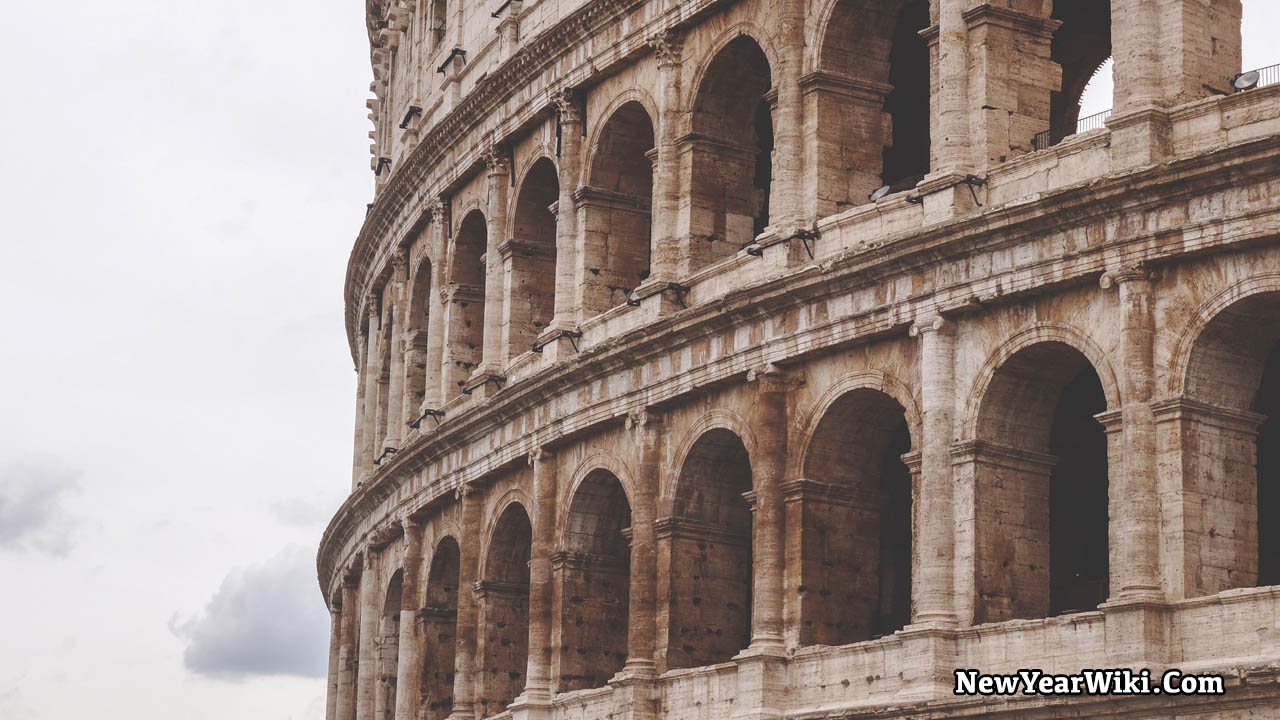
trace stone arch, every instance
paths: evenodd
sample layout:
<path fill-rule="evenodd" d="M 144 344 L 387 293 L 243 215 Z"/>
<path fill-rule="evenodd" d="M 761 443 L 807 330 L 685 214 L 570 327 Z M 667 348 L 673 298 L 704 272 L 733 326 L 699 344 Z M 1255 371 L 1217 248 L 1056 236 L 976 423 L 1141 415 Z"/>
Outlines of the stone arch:
<path fill-rule="evenodd" d="M 544 155 L 532 161 L 518 183 L 511 222 L 510 241 L 504 245 L 503 254 L 510 257 L 510 301 L 503 304 L 505 335 L 508 346 L 508 359 L 530 349 L 540 334 L 550 326 L 554 313 L 557 270 L 556 215 L 551 211 L 558 201 L 560 192 L 558 174 L 554 160 Z"/>
<path fill-rule="evenodd" d="M 483 718 L 503 711 L 524 689 L 528 658 L 529 608 L 529 564 L 533 526 L 525 505 L 509 493 L 492 523 L 483 557 L 483 570 L 477 588 L 480 671 L 477 698 Z"/>
<path fill-rule="evenodd" d="M 964 440 L 975 440 L 981 401 L 986 394 L 998 368 L 1019 351 L 1036 344 L 1054 342 L 1068 346 L 1083 355 L 1098 374 L 1106 400 L 1107 407 L 1120 407 L 1119 383 L 1106 355 L 1098 345 L 1083 332 L 1070 326 L 1059 324 L 1037 324 L 1014 333 L 992 352 L 976 375 L 966 402 L 963 422 L 961 426 L 960 438 Z"/>
<path fill-rule="evenodd" d="M 1181 467 L 1183 504 L 1195 502 L 1204 516 L 1214 519 L 1212 531 L 1191 519 L 1185 520 L 1181 540 L 1190 546 L 1181 554 L 1188 559 L 1186 595 L 1205 595 L 1240 587 L 1280 584 L 1280 532 L 1275 528 L 1280 517 L 1280 274 L 1267 273 L 1245 279 L 1215 295 L 1198 308 L 1176 346 L 1170 382 L 1177 393 L 1174 400 L 1163 404 L 1157 416 L 1172 435 L 1161 461 Z"/>
<path fill-rule="evenodd" d="M 700 432 L 684 452 L 671 501 L 671 516 L 658 522 L 657 533 L 660 562 L 667 566 L 667 574 L 660 573 L 659 597 L 666 603 L 667 631 L 660 644 L 665 644 L 665 665 L 667 669 L 699 666 L 728 661 L 749 644 L 752 594 L 752 510 L 749 501 L 753 483 L 749 449 L 741 436 L 719 423 Z"/>
<path fill-rule="evenodd" d="M 625 665 L 627 650 L 627 632 L 630 591 L 630 540 L 631 506 L 621 479 L 609 469 L 596 467 L 577 479 L 568 500 L 557 551 L 551 561 L 558 588 L 560 624 L 553 645 L 560 649 L 557 660 L 558 691 L 562 692 L 602 686 Z"/>
<path fill-rule="evenodd" d="M 807 140 L 817 165 L 809 182 L 816 193 L 819 218 L 868 201 L 870 194 L 884 184 L 898 191 L 912 188 L 930 168 L 930 49 L 919 33 L 931 25 L 928 0 L 836 0 L 825 4 L 809 60 L 814 71 L 805 79 L 806 114 L 813 116 L 816 129 Z"/>
<path fill-rule="evenodd" d="M 910 450 L 914 452 L 919 450 L 919 440 L 922 430 L 922 422 L 919 407 L 914 394 L 907 384 L 893 375 L 880 370 L 869 370 L 850 373 L 840 377 L 828 386 L 803 415 L 801 440 L 803 444 L 800 453 L 788 453 L 788 477 L 802 477 L 814 433 L 822 419 L 836 401 L 852 390 L 863 389 L 875 390 L 883 393 L 898 403 L 903 408 L 912 443 Z"/>
<path fill-rule="evenodd" d="M 460 548 L 455 534 L 445 533 L 436 541 L 427 570 L 423 606 L 419 611 L 423 646 L 420 691 L 417 707 L 424 711 L 423 720 L 445 720 L 452 710 L 457 633 L 457 614 L 460 571 Z"/>
<path fill-rule="evenodd" d="M 745 418 L 734 411 L 722 408 L 715 408 L 698 417 L 684 434 L 673 458 L 675 468 L 682 467 L 688 458 L 694 446 L 703 435 L 710 430 L 719 429 L 730 431 L 741 440 L 750 459 L 755 457 L 756 440 L 754 432 Z M 675 498 L 677 477 L 669 477 L 669 482 L 664 491 L 665 511 L 671 511 L 670 503 Z"/>
<path fill-rule="evenodd" d="M 911 619 L 913 496 L 917 493 L 916 479 L 903 458 L 913 448 L 913 430 L 906 406 L 885 391 L 885 373 L 865 372 L 844 377 L 825 395 L 804 449 L 801 479 L 790 481 L 784 490 L 787 506 L 787 525 L 800 552 L 799 564 L 788 569 L 799 596 L 800 624 L 796 640 L 799 645 L 841 645 L 886 635 L 904 627 Z M 888 385 L 912 405 L 910 395 L 891 381 Z"/>
<path fill-rule="evenodd" d="M 585 315 L 589 317 L 624 303 L 630 291 L 648 277 L 650 272 L 652 240 L 653 177 L 652 154 L 655 148 L 656 126 L 649 98 L 637 90 L 631 90 L 616 98 L 596 130 L 588 152 L 587 179 L 579 193 L 578 208 L 585 237 L 583 264 L 598 271 L 584 277 L 583 306 Z"/>
<path fill-rule="evenodd" d="M 976 442 L 969 444 L 968 466 L 960 471 L 961 477 L 972 474 L 976 585 L 974 622 L 991 622 L 1019 618 L 1035 618 L 1094 609 L 1109 596 L 1110 549 L 1109 468 L 1121 464 L 1112 458 L 1106 430 L 1098 418 L 1120 406 L 1114 382 L 1095 349 L 1084 337 L 1061 328 L 1039 327 L 1018 334 L 996 351 L 979 377 L 981 394 L 975 396 L 977 411 L 971 425 Z"/>
<path fill-rule="evenodd" d="M 557 527 L 565 528 L 568 518 L 568 503 L 587 476 L 597 470 L 606 470 L 617 478 L 624 492 L 628 505 L 634 503 L 635 497 L 634 483 L 629 466 L 622 459 L 602 448 L 595 448 L 579 461 L 573 471 L 568 492 L 560 504 Z"/>
<path fill-rule="evenodd" d="M 385 587 L 382 610 L 379 622 L 375 710 L 374 715 L 379 720 L 393 720 L 398 677 L 400 616 L 403 593 L 404 570 L 397 567 Z"/>
<path fill-rule="evenodd" d="M 724 35 L 697 72 L 689 116 L 689 133 L 680 142 L 679 152 L 689 180 L 689 242 L 684 270 L 690 272 L 736 254 L 742 246 L 751 242 L 769 223 L 773 166 L 773 67 L 766 46 L 744 26 L 739 26 Z"/>
<path fill-rule="evenodd" d="M 445 290 L 445 335 L 443 384 L 446 400 L 458 396 L 468 377 L 480 363 L 483 355 L 485 304 L 485 268 L 481 260 L 487 251 L 487 224 L 484 214 L 478 207 L 467 211 L 454 233 L 450 246 L 447 284 Z"/>
<path fill-rule="evenodd" d="M 437 289 L 433 275 L 432 252 L 415 253 L 416 263 L 411 266 L 411 272 L 407 313 L 404 319 L 405 333 L 405 349 L 408 354 L 404 367 L 405 379 L 405 394 L 414 404 L 405 414 L 413 419 L 418 416 L 418 405 L 425 399 L 429 373 L 426 367 L 426 355 L 430 315 L 436 305 L 432 297 L 433 290 Z"/>

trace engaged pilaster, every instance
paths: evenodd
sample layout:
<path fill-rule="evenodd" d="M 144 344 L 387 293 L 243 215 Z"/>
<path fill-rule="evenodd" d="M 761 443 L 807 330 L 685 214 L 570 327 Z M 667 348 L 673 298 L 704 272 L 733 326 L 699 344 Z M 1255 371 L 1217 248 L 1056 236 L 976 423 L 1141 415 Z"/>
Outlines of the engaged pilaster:
<path fill-rule="evenodd" d="M 388 301 L 391 305 L 390 359 L 388 397 L 387 428 L 380 454 L 385 447 L 399 449 L 406 426 L 403 421 L 405 400 L 404 395 L 405 381 L 404 344 L 405 322 L 405 290 L 407 283 L 407 257 L 403 248 L 399 248 L 391 255 L 392 275 L 385 292 Z"/>
<path fill-rule="evenodd" d="M 377 555 L 371 550 L 365 550 L 364 565 L 360 580 L 359 603 L 359 623 L 358 668 L 356 685 L 355 720 L 373 720 L 378 667 L 377 640 L 379 626 L 378 589 L 380 578 L 377 572 Z"/>
<path fill-rule="evenodd" d="M 506 224 L 506 213 L 510 171 L 510 156 L 505 148 L 494 146 L 484 153 L 484 160 L 488 169 L 487 182 L 487 236 L 485 260 L 483 339 L 481 364 L 466 382 L 465 391 L 486 398 L 499 388 L 503 380 L 502 339 L 501 327 L 505 297 L 500 247 Z"/>
<path fill-rule="evenodd" d="M 429 410 L 439 410 L 444 396 L 442 385 L 445 374 L 442 370 L 445 333 L 445 283 L 444 262 L 446 255 L 447 238 L 445 234 L 447 205 L 443 197 L 435 197 L 429 206 L 432 225 L 432 277 L 429 297 L 428 334 L 427 339 L 424 395 L 419 410 L 420 418 Z M 426 426 L 420 426 L 420 430 L 426 431 Z"/>
<path fill-rule="evenodd" d="M 358 656 L 357 637 L 360 610 L 359 597 L 360 569 L 358 560 L 355 566 L 346 570 L 343 575 L 341 594 L 341 618 L 335 715 L 336 720 L 354 720 L 356 716 L 356 683 L 358 671 Z"/>
<path fill-rule="evenodd" d="M 581 161 L 582 131 L 582 104 L 578 92 L 570 88 L 559 91 L 553 98 L 559 130 L 558 195 L 556 206 L 556 244 L 554 310 L 551 324 L 540 338 L 539 342 L 565 330 L 576 331 L 580 306 L 578 295 L 579 273 L 577 210 L 573 195 L 578 186 Z M 543 349 L 559 353 L 562 342 L 556 340 L 554 349 L 550 345 Z"/>
<path fill-rule="evenodd" d="M 422 573 L 423 557 L 421 524 L 408 516 L 401 520 L 403 535 L 403 558 L 402 593 L 400 601 L 400 611 L 395 709 L 394 720 L 417 720 L 420 681 L 421 677 L 421 648 L 422 640 L 418 633 L 417 611 L 422 605 Z"/>
<path fill-rule="evenodd" d="M 511 707 L 515 720 L 529 720 L 550 716 L 551 691 L 553 594 L 551 557 L 554 552 L 555 536 L 557 481 L 557 457 L 547 449 L 539 447 L 530 452 L 528 459 L 533 469 L 534 518 L 529 567 L 529 647 L 525 689 Z"/>
<path fill-rule="evenodd" d="M 472 720 L 475 716 L 475 693 L 477 634 L 477 601 L 474 593 L 470 591 L 478 580 L 479 548 L 478 543 L 464 542 L 459 545 L 459 589 L 457 593 L 456 639 L 453 705 L 448 720 Z M 475 488 L 465 485 L 458 488 L 457 497 L 462 506 L 461 527 L 471 529 L 480 527 L 481 515 L 481 493 Z"/>

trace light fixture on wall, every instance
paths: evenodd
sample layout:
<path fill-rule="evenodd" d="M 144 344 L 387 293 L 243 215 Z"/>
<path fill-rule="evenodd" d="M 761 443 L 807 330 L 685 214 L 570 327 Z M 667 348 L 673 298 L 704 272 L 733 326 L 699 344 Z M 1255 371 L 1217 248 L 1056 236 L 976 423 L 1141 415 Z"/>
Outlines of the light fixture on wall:
<path fill-rule="evenodd" d="M 415 117 L 422 114 L 423 110 L 422 108 L 416 105 L 410 105 L 407 110 L 399 126 L 400 129 L 408 129 L 409 125 Z"/>
<path fill-rule="evenodd" d="M 377 163 L 375 169 L 375 176 L 381 176 L 383 170 L 391 167 L 391 158 L 383 156 L 377 157 Z"/>
<path fill-rule="evenodd" d="M 1231 85 L 1237 92 L 1252 89 L 1258 86 L 1261 79 L 1261 72 L 1254 70 L 1235 75 L 1231 80 Z"/>
<path fill-rule="evenodd" d="M 626 305 L 634 307 L 637 307 L 641 305 L 641 300 L 638 293 L 638 288 L 629 293 L 626 299 Z"/>
<path fill-rule="evenodd" d="M 421 416 L 408 424 L 411 428 L 416 429 L 420 428 L 422 420 L 428 417 L 432 417 L 435 421 L 437 426 L 439 425 L 441 420 L 445 414 L 443 410 L 433 409 L 428 408 L 423 410 Z"/>

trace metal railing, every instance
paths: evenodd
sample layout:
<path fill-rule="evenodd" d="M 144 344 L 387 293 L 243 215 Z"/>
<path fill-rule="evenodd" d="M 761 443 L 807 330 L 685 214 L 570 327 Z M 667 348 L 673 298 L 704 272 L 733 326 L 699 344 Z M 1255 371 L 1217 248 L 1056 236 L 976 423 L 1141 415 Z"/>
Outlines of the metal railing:
<path fill-rule="evenodd" d="M 1107 110 L 1082 118 L 1077 121 L 1075 132 L 1068 135 L 1073 135 L 1105 127 L 1106 121 L 1112 114 L 1112 109 Z M 1046 149 L 1056 144 L 1062 140 L 1054 141 L 1050 130 L 1046 130 L 1034 136 L 1032 141 L 1033 149 L 1037 151 Z"/>
<path fill-rule="evenodd" d="M 1280 63 L 1249 71 L 1244 72 L 1232 78 L 1232 83 L 1233 87 L 1237 92 L 1260 87 L 1264 87 L 1280 83 Z M 1258 81 L 1249 88 L 1240 89 L 1234 88 L 1236 79 L 1251 73 L 1258 73 Z"/>

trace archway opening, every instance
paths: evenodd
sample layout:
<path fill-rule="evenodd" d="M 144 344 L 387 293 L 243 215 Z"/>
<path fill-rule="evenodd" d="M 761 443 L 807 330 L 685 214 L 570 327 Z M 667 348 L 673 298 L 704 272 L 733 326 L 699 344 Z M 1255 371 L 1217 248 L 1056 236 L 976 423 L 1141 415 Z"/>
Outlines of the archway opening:
<path fill-rule="evenodd" d="M 818 215 L 825 216 L 865 202 L 876 189 L 887 184 L 896 191 L 910 189 L 928 171 L 930 159 L 930 51 L 920 32 L 930 26 L 928 0 L 892 0 L 888 2 L 842 0 L 833 7 L 819 48 L 819 71 L 806 81 L 806 112 L 818 125 L 810 140 L 817 147 L 809 153 L 815 160 Z"/>
<path fill-rule="evenodd" d="M 515 206 L 513 235 L 509 248 L 511 259 L 511 302 L 504 305 L 506 333 L 509 357 L 529 350 L 541 332 L 550 325 L 554 312 L 556 276 L 556 216 L 552 211 L 559 197 L 559 182 L 556 168 L 551 159 L 544 157 L 534 163 L 521 183 Z"/>
<path fill-rule="evenodd" d="M 1062 69 L 1061 89 L 1050 93 L 1049 125 L 1047 142 L 1041 134 L 1035 142 L 1036 149 L 1042 149 L 1080 131 L 1102 127 L 1103 116 L 1095 114 L 1085 128 L 1081 126 L 1081 100 L 1086 88 L 1111 56 L 1111 13 L 1110 0 L 1078 0 L 1074 2 L 1055 2 L 1052 18 L 1062 23 L 1053 35 L 1050 56 Z"/>
<path fill-rule="evenodd" d="M 398 674 L 400 614 L 403 589 L 403 570 L 396 570 L 386 588 L 379 628 L 377 668 L 378 666 L 375 707 L 375 716 L 381 720 L 393 720 L 394 716 Z"/>
<path fill-rule="evenodd" d="M 445 537 L 438 544 L 432 558 L 427 581 L 424 606 L 419 613 L 423 643 L 423 657 L 419 704 L 421 720 L 445 720 L 452 711 L 457 630 L 457 607 L 460 555 L 458 544 L 452 537 Z"/>
<path fill-rule="evenodd" d="M 1062 342 L 1042 342 L 1018 351 L 997 370 L 981 402 L 974 459 L 975 495 L 974 499 L 977 587 L 975 622 L 995 622 L 1017 618 L 1034 618 L 1093 609 L 1108 597 L 1108 461 L 1106 432 L 1095 416 L 1108 409 L 1099 374 L 1082 353 Z"/>
<path fill-rule="evenodd" d="M 691 195 L 689 271 L 735 254 L 768 224 L 773 140 L 771 80 L 769 62 L 760 47 L 751 37 L 739 36 L 719 51 L 709 64 L 699 86 L 693 108 L 691 130 L 683 149 L 691 158 Z"/>
<path fill-rule="evenodd" d="M 452 255 L 449 266 L 449 284 L 447 289 L 444 382 L 447 400 L 458 396 L 470 375 L 482 359 L 484 334 L 485 296 L 485 256 L 487 244 L 487 230 L 485 218 L 478 210 L 472 210 L 463 220 L 456 233 Z"/>
<path fill-rule="evenodd" d="M 528 515 L 522 506 L 512 502 L 502 513 L 495 527 L 486 557 L 484 578 L 478 589 L 481 655 L 480 689 L 477 698 L 484 718 L 503 711 L 524 689 L 528 658 L 529 611 L 529 565 L 532 531 Z"/>
<path fill-rule="evenodd" d="M 666 659 L 668 669 L 700 666 L 727 661 L 749 645 L 752 589 L 752 510 L 743 494 L 752 491 L 753 483 L 749 456 L 740 438 L 728 429 L 714 429 L 703 434 L 692 447 L 681 468 L 670 522 L 660 524 L 659 541 L 668 543 L 670 563 L 669 615 Z"/>
<path fill-rule="evenodd" d="M 816 428 L 805 462 L 804 479 L 791 483 L 785 490 L 788 532 L 797 535 L 792 544 L 800 547 L 799 577 L 793 581 L 799 591 L 800 611 L 799 645 L 843 645 L 892 633 L 909 623 L 911 614 L 912 476 L 902 458 L 912 446 L 904 409 L 895 400 L 878 390 L 858 389 L 845 394 L 828 409 Z"/>
<path fill-rule="evenodd" d="M 1196 499 L 1201 515 L 1214 521 L 1197 527 L 1189 523 L 1184 540 L 1191 544 L 1185 555 L 1198 559 L 1193 581 L 1186 591 L 1188 596 L 1207 595 L 1234 588 L 1280 584 L 1280 531 L 1276 530 L 1280 512 L 1280 364 L 1280 292 L 1264 292 L 1239 300 L 1215 316 L 1196 339 L 1189 359 L 1180 425 L 1184 496 Z"/>
<path fill-rule="evenodd" d="M 652 238 L 651 219 L 652 214 L 654 129 L 650 115 L 639 102 L 631 101 L 620 106 L 605 123 L 594 151 L 589 181 L 579 208 L 585 220 L 584 264 L 589 269 L 584 279 L 583 298 L 584 314 L 589 317 L 624 303 L 629 293 L 650 275 Z"/>
<path fill-rule="evenodd" d="M 560 589 L 559 692 L 604 686 L 625 664 L 627 654 L 630 554 L 629 530 L 631 519 L 630 507 L 621 484 L 613 474 L 605 470 L 595 470 L 581 482 L 570 503 L 561 549 L 552 561 Z"/>
<path fill-rule="evenodd" d="M 405 365 L 405 392 L 413 406 L 407 409 L 406 416 L 412 418 L 417 417 L 418 409 L 425 397 L 428 372 L 426 368 L 426 354 L 428 339 L 429 316 L 431 311 L 432 267 L 429 258 L 423 258 L 412 274 L 409 308 L 406 318 L 406 329 L 405 342 L 409 357 Z"/>

